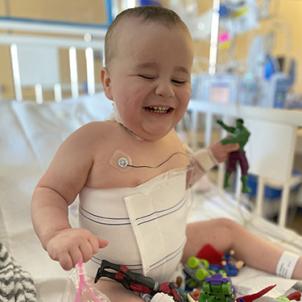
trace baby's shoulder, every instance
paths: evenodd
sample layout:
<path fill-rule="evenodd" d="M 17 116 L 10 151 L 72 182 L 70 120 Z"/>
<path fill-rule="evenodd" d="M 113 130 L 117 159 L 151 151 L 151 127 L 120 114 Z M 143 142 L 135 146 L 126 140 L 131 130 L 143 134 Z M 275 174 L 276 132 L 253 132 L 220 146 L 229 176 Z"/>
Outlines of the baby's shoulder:
<path fill-rule="evenodd" d="M 113 121 L 107 120 L 109 121 L 96 121 L 88 123 L 82 126 L 75 131 L 65 140 L 64 145 L 76 146 L 75 145 L 95 146 L 101 142 L 107 141 L 110 138 L 114 137 L 116 130 L 116 123 Z"/>
<path fill-rule="evenodd" d="M 74 132 L 75 135 L 82 136 L 89 138 L 89 137 L 94 138 L 97 136 L 99 138 L 104 138 L 112 134 L 116 131 L 117 127 L 115 122 L 111 120 L 108 120 L 104 121 L 95 121 L 88 123 L 84 125 Z"/>

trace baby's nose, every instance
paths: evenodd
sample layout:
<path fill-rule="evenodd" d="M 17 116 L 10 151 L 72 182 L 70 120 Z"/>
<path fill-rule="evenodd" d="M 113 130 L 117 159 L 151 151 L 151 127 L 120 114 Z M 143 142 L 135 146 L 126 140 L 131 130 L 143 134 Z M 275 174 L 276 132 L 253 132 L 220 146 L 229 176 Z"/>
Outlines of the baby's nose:
<path fill-rule="evenodd" d="M 167 81 L 163 81 L 159 82 L 156 88 L 155 93 L 160 96 L 165 97 L 174 97 L 175 95 L 172 83 Z"/>

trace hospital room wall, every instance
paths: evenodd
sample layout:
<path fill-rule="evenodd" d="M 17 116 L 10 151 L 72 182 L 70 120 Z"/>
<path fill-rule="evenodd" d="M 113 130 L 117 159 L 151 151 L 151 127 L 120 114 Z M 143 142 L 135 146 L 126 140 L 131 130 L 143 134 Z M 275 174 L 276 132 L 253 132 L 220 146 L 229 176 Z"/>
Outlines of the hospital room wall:
<path fill-rule="evenodd" d="M 19 1 L 21 0 L 0 0 L 0 15 L 7 14 L 18 17 L 28 17 L 32 18 L 61 20 L 75 22 L 101 23 L 106 20 L 104 0 L 89 0 L 89 7 L 86 0 L 76 0 L 78 1 L 68 0 L 64 1 L 58 0 L 47 1 L 35 0 Z M 302 45 L 302 38 L 299 30 L 302 26 L 302 20 L 300 17 L 302 14 L 302 1 L 290 0 L 272 0 L 273 3 L 278 2 L 277 18 L 282 21 L 277 29 L 277 35 L 276 46 L 274 49 L 274 54 L 293 57 L 297 60 L 298 70 L 296 83 L 294 87 L 295 92 L 302 93 L 302 57 L 301 53 Z M 247 33 L 237 39 L 235 49 L 236 57 L 241 58 L 246 58 L 247 51 L 253 36 L 258 32 L 260 33 L 269 29 L 274 24 L 272 19 L 261 22 L 261 30 Z M 8 89 L 11 84 L 11 80 L 9 52 L 0 46 L 0 63 L 4 72 L 0 72 L 0 83 L 4 86 L 4 90 Z M 200 60 L 195 64 L 195 71 L 207 71 L 207 66 L 209 51 L 209 43 L 202 41 L 195 41 L 196 52 L 199 56 Z M 199 7 L 199 12 L 201 13 L 209 9 L 212 4 L 212 0 L 198 1 Z M 169 3 L 167 0 L 162 3 Z"/>
<path fill-rule="evenodd" d="M 0 16 L 10 16 L 22 18 L 43 19 L 68 22 L 89 23 L 95 23 L 100 24 L 106 22 L 105 0 L 89 0 L 89 7 L 87 4 L 87 0 L 76 0 L 78 1 L 68 0 L 63 1 L 59 0 L 46 1 L 44 0 L 28 0 L 24 1 L 16 0 L 0 0 Z M 0 62 L 1 66 L 0 81 L 0 98 L 9 98 L 13 96 L 12 79 L 10 56 L 8 47 L 4 46 L 0 46 Z M 62 79 L 67 83 L 69 79 L 69 72 L 67 66 L 64 66 L 61 72 Z M 85 67 L 83 63 L 80 63 L 79 70 L 79 78 L 84 77 Z M 60 54 L 60 60 L 67 61 L 67 53 L 62 51 Z M 25 97 L 33 94 L 33 89 L 23 91 Z M 79 53 L 79 57 L 83 57 L 83 53 Z M 84 62 L 82 60 L 78 62 Z"/>
<path fill-rule="evenodd" d="M 294 58 L 297 63 L 297 78 L 294 86 L 293 91 L 297 93 L 302 93 L 302 55 L 301 51 L 302 47 L 302 38 L 300 29 L 302 26 L 302 21 L 301 17 L 302 13 L 302 1 L 290 0 L 271 0 L 270 5 L 270 9 L 271 17 L 261 21 L 259 24 L 259 28 L 237 36 L 234 42 L 234 53 L 230 50 L 218 50 L 218 63 L 223 63 L 234 58 L 239 60 L 244 64 L 247 57 L 249 47 L 251 44 L 252 40 L 256 35 L 265 33 L 273 29 L 275 33 L 275 43 L 273 47 L 273 55 L 278 56 L 282 55 L 288 58 Z M 209 42 L 200 40 L 195 42 L 195 48 L 196 58 L 194 66 L 194 72 L 206 72 L 208 67 L 209 47 Z M 204 0 L 202 1 L 198 1 L 198 13 L 201 15 L 212 8 L 213 0 Z M 185 3 L 192 2 L 189 0 L 179 0 Z"/>
<path fill-rule="evenodd" d="M 289 56 L 291 56 L 296 59 L 298 65 L 297 80 L 294 88 L 296 92 L 302 93 L 302 37 L 301 33 L 302 23 L 302 1 L 286 0 L 288 1 L 280 1 L 280 5 L 279 12 L 280 20 L 284 21 L 284 25 L 285 24 L 283 33 L 280 34 L 280 38 L 277 42 L 276 52 L 282 53 L 287 52 Z M 282 31 L 282 24 L 279 30 Z"/>
<path fill-rule="evenodd" d="M 56 20 L 68 22 L 97 23 L 105 22 L 106 18 L 104 7 L 105 0 L 79 0 L 75 1 L 71 0 L 53 0 L 49 1 L 43 0 L 28 0 L 24 1 L 16 0 L 8 0 L 10 1 L 0 0 L 0 15 L 7 14 L 16 17 L 20 17 L 42 19 Z"/>
<path fill-rule="evenodd" d="M 293 91 L 297 93 L 302 93 L 302 38 L 300 29 L 302 26 L 302 21 L 301 17 L 302 13 L 302 1 L 290 0 L 271 0 L 273 17 L 260 22 L 260 27 L 256 30 L 254 30 L 239 36 L 236 41 L 235 48 L 235 57 L 243 59 L 247 58 L 248 49 L 252 40 L 255 35 L 264 33 L 273 30 L 275 34 L 275 42 L 273 46 L 273 56 L 285 56 L 287 59 L 294 58 L 297 64 L 297 76 Z"/>

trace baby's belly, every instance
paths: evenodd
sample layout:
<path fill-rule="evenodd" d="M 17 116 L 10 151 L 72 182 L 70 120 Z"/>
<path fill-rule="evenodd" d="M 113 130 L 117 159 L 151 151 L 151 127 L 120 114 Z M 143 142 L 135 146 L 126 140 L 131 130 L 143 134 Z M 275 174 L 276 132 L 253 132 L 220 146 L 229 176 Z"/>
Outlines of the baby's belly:
<path fill-rule="evenodd" d="M 96 207 L 98 201 L 93 198 L 80 198 L 80 223 L 81 227 L 88 229 L 96 235 L 109 241 L 108 247 L 100 250 L 86 265 L 86 271 L 88 275 L 94 278 L 101 261 L 105 259 L 113 263 L 127 265 L 130 270 L 142 273 L 155 279 L 160 282 L 169 281 L 176 270 L 182 256 L 184 246 L 186 242 L 185 228 L 190 202 L 190 193 L 185 188 L 185 179 L 183 175 L 175 176 L 177 177 L 165 179 L 165 182 L 158 182 L 149 191 L 139 190 L 128 195 L 128 192 L 122 199 L 112 200 L 105 202 L 106 196 L 101 196 L 104 198 L 100 204 L 100 208 Z"/>

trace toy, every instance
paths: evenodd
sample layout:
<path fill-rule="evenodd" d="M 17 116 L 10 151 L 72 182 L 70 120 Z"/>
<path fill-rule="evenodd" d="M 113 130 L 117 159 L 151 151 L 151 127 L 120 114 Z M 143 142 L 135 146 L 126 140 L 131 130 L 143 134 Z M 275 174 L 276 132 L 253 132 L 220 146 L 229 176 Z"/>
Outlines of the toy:
<path fill-rule="evenodd" d="M 140 294 L 146 296 L 146 294 L 152 297 L 157 293 L 161 292 L 169 295 L 177 302 L 185 302 L 186 298 L 182 294 L 177 288 L 175 283 L 171 282 L 165 282 L 160 284 L 154 280 L 150 277 L 147 277 L 139 273 L 133 272 L 129 270 L 127 266 L 115 264 L 105 260 L 103 260 L 97 272 L 95 279 L 95 283 L 103 276 L 117 281 L 122 284 L 125 288 Z"/>
<path fill-rule="evenodd" d="M 240 260 L 235 259 L 234 254 L 235 254 L 234 250 L 232 250 L 227 253 L 224 254 L 223 259 L 221 263 L 222 265 L 222 269 L 226 272 L 227 276 L 234 276 L 238 275 L 238 271 L 244 266 L 244 262 Z"/>
<path fill-rule="evenodd" d="M 250 134 L 248 130 L 244 125 L 243 119 L 237 118 L 235 127 L 228 126 L 221 120 L 217 120 L 217 123 L 231 135 L 225 138 L 220 142 L 223 144 L 238 143 L 240 146 L 240 150 L 236 151 L 230 153 L 227 162 L 226 172 L 224 182 L 224 187 L 229 187 L 229 178 L 231 173 L 235 172 L 237 161 L 240 165 L 241 171 L 242 193 L 249 193 L 250 189 L 247 184 L 248 177 L 247 173 L 249 168 L 249 165 L 245 154 L 244 147 L 248 141 Z"/>
<path fill-rule="evenodd" d="M 275 284 L 270 286 L 269 286 L 263 289 L 256 293 L 252 294 L 237 298 L 236 301 L 237 302 L 251 302 L 261 297 L 271 290 L 273 288 L 277 285 Z"/>
<path fill-rule="evenodd" d="M 212 245 L 206 244 L 199 250 L 197 254 L 197 258 L 202 258 L 203 260 L 207 260 L 209 264 L 207 265 L 206 269 L 212 274 L 217 273 L 224 274 L 228 276 L 236 276 L 241 268 L 244 266 L 244 262 L 240 260 L 235 259 L 234 254 L 235 252 L 232 250 L 223 254 L 215 249 Z"/>
<path fill-rule="evenodd" d="M 279 296 L 281 297 L 277 297 L 276 300 L 278 302 L 290 302 L 290 301 L 287 297 L 283 296 Z"/>
<path fill-rule="evenodd" d="M 286 297 L 290 300 L 294 300 L 299 301 L 301 300 L 301 292 L 299 291 L 295 291 L 291 293 Z"/>
<path fill-rule="evenodd" d="M 281 296 L 276 298 L 276 301 L 281 302 L 288 302 L 292 300 L 299 301 L 300 301 L 301 297 L 301 292 L 297 291 L 296 291 L 286 296 Z"/>
<path fill-rule="evenodd" d="M 210 244 L 205 244 L 198 252 L 196 255 L 197 258 L 209 260 L 207 261 L 211 264 L 220 264 L 223 257 L 223 253 L 219 251 L 218 251 Z"/>
<path fill-rule="evenodd" d="M 263 296 L 269 291 L 276 286 L 275 284 L 267 287 L 253 294 L 243 296 L 235 299 L 235 291 L 232 285 L 230 278 L 224 277 L 220 274 L 216 274 L 206 278 L 202 286 L 202 292 L 199 298 L 199 302 L 235 302 L 233 301 L 240 302 L 251 302 Z"/>
<path fill-rule="evenodd" d="M 198 301 L 199 297 L 200 297 L 201 291 L 199 288 L 195 288 L 189 295 L 193 300 L 194 301 Z"/>
<path fill-rule="evenodd" d="M 224 277 L 220 274 L 216 274 L 212 276 L 205 279 L 202 286 L 202 292 L 199 299 L 199 302 L 231 302 L 235 301 L 235 296 L 234 289 L 229 278 L 225 277 Z"/>
<path fill-rule="evenodd" d="M 102 293 L 98 290 L 94 288 L 86 278 L 84 273 L 83 262 L 81 259 L 76 265 L 76 267 L 78 278 L 76 291 L 74 299 L 74 302 L 79 302 L 85 300 L 85 301 L 98 302 L 110 302 L 109 298 Z"/>
<path fill-rule="evenodd" d="M 201 287 L 203 282 L 211 273 L 209 270 L 209 263 L 208 261 L 204 259 L 200 259 L 194 256 L 190 256 L 192 257 L 189 257 L 185 265 L 184 266 L 184 272 L 186 275 L 186 288 L 188 289 L 192 289 Z"/>

